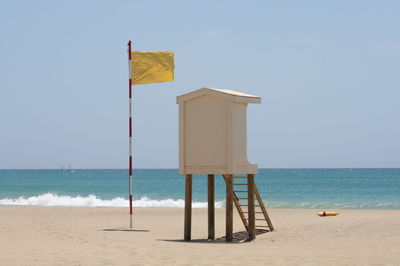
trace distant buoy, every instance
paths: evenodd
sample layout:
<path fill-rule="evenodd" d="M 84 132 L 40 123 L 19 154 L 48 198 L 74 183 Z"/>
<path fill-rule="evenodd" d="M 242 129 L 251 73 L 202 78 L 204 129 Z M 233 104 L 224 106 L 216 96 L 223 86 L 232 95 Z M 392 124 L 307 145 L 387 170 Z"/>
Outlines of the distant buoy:
<path fill-rule="evenodd" d="M 322 217 L 325 216 L 335 216 L 339 214 L 338 212 L 326 212 L 325 211 L 317 213 L 317 215 Z"/>

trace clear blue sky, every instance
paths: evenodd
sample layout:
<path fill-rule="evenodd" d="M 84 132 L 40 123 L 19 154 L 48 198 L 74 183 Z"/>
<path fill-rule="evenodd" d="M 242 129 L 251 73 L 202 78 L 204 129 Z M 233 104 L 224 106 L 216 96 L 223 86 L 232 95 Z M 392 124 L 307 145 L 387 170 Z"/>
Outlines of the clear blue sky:
<path fill-rule="evenodd" d="M 175 102 L 175 96 L 206 86 L 241 91 L 263 97 L 263 104 L 249 106 L 248 119 L 248 155 L 251 162 L 263 167 L 400 167 L 400 1 L 218 1 L 204 0 L 199 1 L 2 1 L 0 12 L 0 168 L 58 168 L 62 166 L 76 168 L 127 168 L 128 142 L 128 79 L 126 43 L 131 38 L 135 50 L 169 50 L 175 52 L 176 69 L 174 82 L 135 86 L 134 92 L 134 168 L 178 168 L 178 108 Z"/>

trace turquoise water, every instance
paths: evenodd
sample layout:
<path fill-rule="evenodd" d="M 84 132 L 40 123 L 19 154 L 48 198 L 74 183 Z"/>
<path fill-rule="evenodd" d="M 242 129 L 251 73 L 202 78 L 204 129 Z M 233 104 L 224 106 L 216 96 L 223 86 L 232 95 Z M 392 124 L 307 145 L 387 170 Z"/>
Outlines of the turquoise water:
<path fill-rule="evenodd" d="M 260 169 L 256 177 L 256 184 L 268 207 L 285 208 L 341 208 L 364 209 L 400 209 L 400 169 Z M 76 170 L 72 171 L 60 170 L 0 170 L 0 205 L 31 205 L 54 206 L 99 206 L 122 207 L 128 206 L 128 170 Z M 184 189 L 184 176 L 178 174 L 177 169 L 149 169 L 147 170 L 134 170 L 133 194 L 135 207 L 183 207 Z M 199 175 L 193 177 L 193 200 L 196 207 L 206 207 L 207 193 L 206 176 Z M 216 176 L 216 195 L 217 207 L 223 207 L 225 191 L 224 181 L 221 176 Z"/>

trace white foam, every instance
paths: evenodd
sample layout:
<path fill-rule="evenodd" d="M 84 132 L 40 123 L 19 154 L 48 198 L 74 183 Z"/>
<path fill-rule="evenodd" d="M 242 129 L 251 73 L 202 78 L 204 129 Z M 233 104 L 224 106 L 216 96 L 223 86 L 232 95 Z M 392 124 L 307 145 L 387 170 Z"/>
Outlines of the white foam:
<path fill-rule="evenodd" d="M 114 198 L 110 200 L 104 200 L 99 198 L 94 195 L 90 195 L 86 197 L 78 196 L 74 197 L 68 196 L 61 196 L 51 193 L 47 193 L 36 196 L 28 197 L 29 198 L 21 197 L 13 199 L 8 198 L 0 199 L 0 205 L 29 206 L 63 206 L 86 207 L 129 207 L 129 200 L 119 197 Z M 184 208 L 184 200 L 180 199 L 176 200 L 171 199 L 153 200 L 147 197 L 143 197 L 133 201 L 133 207 L 176 208 Z M 207 202 L 193 202 L 192 204 L 193 208 L 207 208 Z M 222 208 L 225 202 L 221 201 L 217 201 L 215 205 L 218 208 Z"/>

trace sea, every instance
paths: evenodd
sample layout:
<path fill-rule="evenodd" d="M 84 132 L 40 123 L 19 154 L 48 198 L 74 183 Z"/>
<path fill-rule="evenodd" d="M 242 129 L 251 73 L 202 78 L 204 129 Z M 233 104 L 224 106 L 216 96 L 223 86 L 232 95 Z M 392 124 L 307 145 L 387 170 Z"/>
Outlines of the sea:
<path fill-rule="evenodd" d="M 272 208 L 348 209 L 400 209 L 400 169 L 259 169 L 259 173 L 254 178 L 259 191 L 267 207 Z M 67 170 L 0 170 L 0 205 L 5 206 L 17 205 L 21 206 L 64 206 L 87 207 L 129 207 L 129 178 L 127 170 L 109 169 L 79 170 L 81 169 Z M 185 176 L 179 174 L 177 169 L 133 169 L 133 206 L 137 208 L 149 208 L 153 207 L 170 208 L 184 208 L 184 186 Z M 207 177 L 203 175 L 193 175 L 193 208 L 207 208 Z M 215 175 L 215 196 L 217 208 L 224 208 L 225 184 L 221 175 Z"/>

